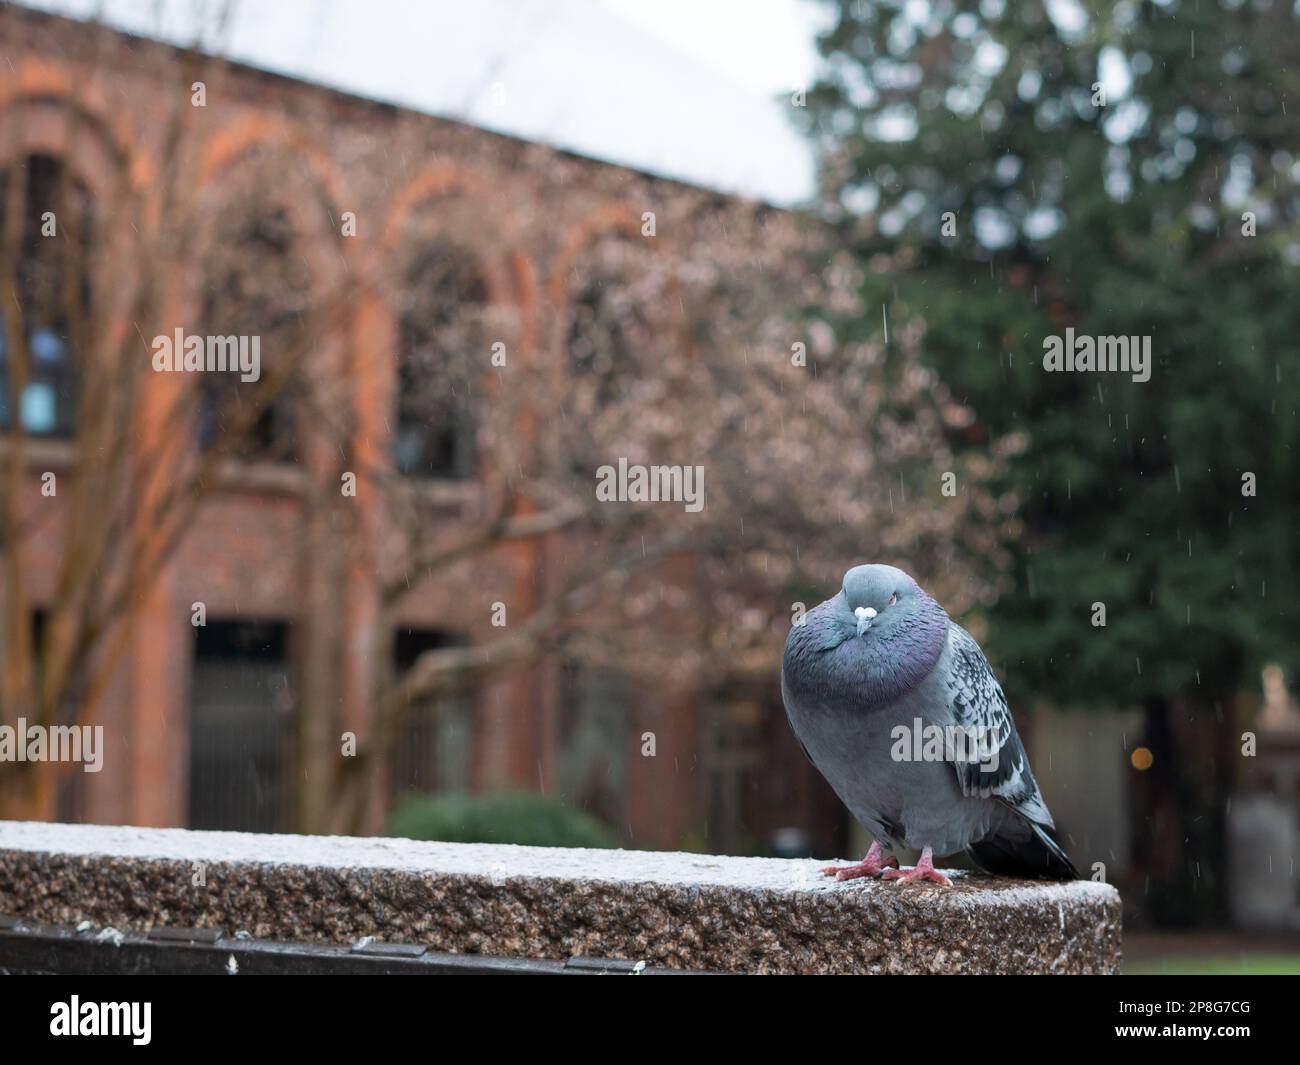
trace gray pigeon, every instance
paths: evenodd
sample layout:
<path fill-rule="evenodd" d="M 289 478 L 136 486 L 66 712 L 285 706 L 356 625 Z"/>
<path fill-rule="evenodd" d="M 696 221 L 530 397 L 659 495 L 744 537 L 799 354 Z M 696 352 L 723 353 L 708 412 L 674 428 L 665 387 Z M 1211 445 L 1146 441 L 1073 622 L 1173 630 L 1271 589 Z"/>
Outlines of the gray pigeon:
<path fill-rule="evenodd" d="M 841 592 L 807 613 L 788 635 L 782 663 L 782 691 L 789 722 L 808 756 L 874 841 L 862 863 L 824 870 L 842 879 L 883 874 L 887 880 L 951 882 L 933 868 L 933 856 L 965 850 L 979 867 L 991 873 L 1076 880 L 1079 873 L 1054 838 L 1054 822 L 1040 794 L 1002 690 L 977 642 L 901 569 L 879 564 L 853 567 L 845 575 Z M 883 852 L 896 844 L 922 849 L 916 868 L 903 871 Z"/>

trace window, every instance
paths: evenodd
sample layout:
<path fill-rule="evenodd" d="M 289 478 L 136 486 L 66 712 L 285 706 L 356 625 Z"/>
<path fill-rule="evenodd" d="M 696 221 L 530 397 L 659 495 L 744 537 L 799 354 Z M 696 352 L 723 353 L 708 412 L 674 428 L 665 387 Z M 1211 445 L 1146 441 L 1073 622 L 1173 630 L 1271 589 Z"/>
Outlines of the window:
<path fill-rule="evenodd" d="M 591 383 L 587 389 L 579 389 L 578 394 L 593 404 L 610 401 L 618 396 L 619 370 L 636 365 L 634 355 L 638 335 L 647 327 L 642 314 L 621 292 L 622 278 L 617 275 L 585 270 L 578 274 L 580 283 L 571 296 L 571 314 L 568 335 L 570 371 L 577 379 Z"/>
<path fill-rule="evenodd" d="M 652 305 L 662 311 L 662 300 L 650 299 L 640 285 L 639 250 L 623 235 L 612 234 L 602 238 L 583 253 L 570 278 L 569 321 L 566 337 L 569 377 L 564 394 L 562 436 L 572 472 L 588 477 L 594 467 L 610 461 L 598 442 L 603 434 L 597 427 L 604 420 L 620 421 L 627 415 L 632 388 L 641 377 L 660 371 L 656 361 L 659 341 L 651 316 Z"/>
<path fill-rule="evenodd" d="M 271 832 L 286 830 L 285 773 L 290 742 L 293 705 L 286 660 L 287 624 L 208 620 L 207 625 L 196 628 L 191 694 L 189 807 L 191 828 Z"/>
<path fill-rule="evenodd" d="M 762 707 L 758 701 L 741 699 L 712 705 L 706 719 L 707 728 L 702 762 L 706 771 L 708 831 L 709 846 L 718 853 L 735 854 L 758 854 L 760 846 L 760 819 L 756 804 L 761 794 L 759 784 L 763 762 Z"/>
<path fill-rule="evenodd" d="M 594 815 L 620 831 L 623 821 L 629 687 L 625 677 L 615 671 L 569 662 L 562 668 L 559 713 L 557 764 L 560 796 L 563 800 Z"/>
<path fill-rule="evenodd" d="M 61 161 L 36 154 L 17 167 L 0 172 L 0 250 L 7 246 L 10 221 L 3 213 L 10 200 L 10 181 L 20 182 L 24 217 L 15 272 L 19 313 L 7 299 L 0 313 L 0 431 L 11 429 L 16 421 L 29 435 L 63 437 L 73 435 L 78 385 L 71 335 L 72 323 L 89 308 L 90 292 L 83 272 L 80 283 L 69 286 L 69 271 L 87 261 L 91 223 L 89 196 L 83 186 L 73 181 Z M 11 326 L 23 348 L 26 380 L 19 397 L 11 396 L 11 369 L 20 352 L 12 349 Z M 19 322 L 7 322 L 5 314 L 20 314 Z"/>
<path fill-rule="evenodd" d="M 257 338 L 261 377 L 256 381 L 243 381 L 235 372 L 209 372 L 201 375 L 202 398 L 199 421 L 199 441 L 204 448 L 223 442 L 232 454 L 245 459 L 290 462 L 298 457 L 297 437 L 301 396 L 296 372 L 280 382 L 284 367 L 275 360 L 304 357 L 302 335 L 311 282 L 296 248 L 292 220 L 285 207 L 264 203 L 237 218 L 221 241 L 219 254 L 209 266 L 202 304 L 202 336 Z M 250 423 L 246 421 L 246 404 L 260 405 L 262 409 Z"/>
<path fill-rule="evenodd" d="M 388 790 L 390 803 L 409 793 L 463 792 L 468 789 L 473 750 L 474 702 L 471 692 L 467 691 L 417 703 L 410 706 L 389 754 Z M 459 637 L 435 630 L 417 630 L 403 629 L 396 634 L 394 660 L 400 678 L 427 651 L 459 645 L 463 642 Z"/>
<path fill-rule="evenodd" d="M 407 270 L 404 303 L 399 318 L 399 355 L 398 414 L 393 446 L 394 464 L 403 474 L 433 478 L 468 479 L 477 471 L 474 383 L 490 354 L 484 322 L 487 305 L 487 286 L 474 255 L 459 245 L 445 240 L 428 245 Z"/>

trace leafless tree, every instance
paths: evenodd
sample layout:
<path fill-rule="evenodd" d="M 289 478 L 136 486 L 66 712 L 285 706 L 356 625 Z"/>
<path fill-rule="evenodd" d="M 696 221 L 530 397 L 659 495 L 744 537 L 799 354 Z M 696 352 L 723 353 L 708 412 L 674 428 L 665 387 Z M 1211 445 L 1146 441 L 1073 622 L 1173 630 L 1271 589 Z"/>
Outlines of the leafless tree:
<path fill-rule="evenodd" d="M 276 158 L 249 157 L 216 185 L 198 179 L 201 155 L 215 133 L 188 96 L 196 80 L 216 95 L 227 70 L 219 58 L 157 46 L 139 51 L 172 102 L 153 141 L 152 177 L 113 172 L 95 197 L 74 168 L 30 149 L 23 122 L 56 123 L 69 152 L 85 133 L 76 99 L 0 122 L 0 289 L 7 410 L 0 438 L 0 721 L 53 725 L 94 721 L 157 579 L 202 518 L 204 505 L 255 458 L 290 460 L 303 472 L 307 541 L 296 546 L 305 575 L 296 705 L 294 826 L 301 831 L 360 831 L 372 825 L 386 764 L 412 706 L 560 652 L 651 678 L 668 672 L 710 684 L 772 675 L 796 604 L 832 587 L 846 566 L 867 558 L 896 560 L 931 575 L 955 610 L 977 604 L 996 582 L 970 559 L 995 562 L 1014 509 L 985 486 L 1014 441 L 1000 441 L 983 463 L 959 465 L 945 439 L 970 416 L 909 356 L 921 339 L 916 326 L 895 322 L 889 345 L 843 334 L 861 287 L 813 219 L 730 200 L 703 209 L 689 196 L 660 206 L 660 228 L 695 235 L 669 248 L 631 224 L 596 235 L 570 270 L 562 301 L 537 339 L 522 344 L 509 306 L 490 300 L 480 266 L 514 245 L 536 205 L 471 202 L 418 214 L 397 250 L 346 270 L 327 250 L 339 233 L 329 205 L 305 201 Z M 393 636 L 405 597 L 526 549 L 536 572 L 534 597 L 468 644 L 425 652 L 404 671 L 394 665 Z M 275 353 L 256 384 L 152 373 L 151 337 L 169 330 L 180 305 L 217 334 L 260 334 Z M 350 562 L 361 559 L 378 592 L 369 637 L 368 727 L 354 758 L 339 751 L 344 614 L 331 599 Z M 355 394 L 378 369 L 355 342 L 355 315 L 376 292 L 398 303 L 391 444 L 380 453 L 360 443 Z M 599 498 L 600 469 L 628 464 L 703 468 L 703 507 Z M 0 807 L 7 816 L 54 817 L 60 763 L 0 764 Z M 41 494 L 50 430 L 65 428 L 74 462 L 56 474 L 56 495 Z M 39 556 L 53 552 L 58 565 L 49 588 L 31 587 Z M 57 427 L 28 397 L 55 388 Z M 51 379 L 50 338 L 75 372 Z M 340 476 L 354 472 L 363 487 L 354 496 L 339 492 Z M 58 220 L 56 234 L 41 231 L 47 210 Z M 960 489 L 940 494 L 947 472 Z"/>

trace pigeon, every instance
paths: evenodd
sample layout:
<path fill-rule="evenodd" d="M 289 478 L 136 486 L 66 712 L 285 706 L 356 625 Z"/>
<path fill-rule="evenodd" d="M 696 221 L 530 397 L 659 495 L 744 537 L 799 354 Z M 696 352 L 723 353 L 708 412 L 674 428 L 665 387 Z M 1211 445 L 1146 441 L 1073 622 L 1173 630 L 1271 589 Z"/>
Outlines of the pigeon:
<path fill-rule="evenodd" d="M 811 610 L 792 626 L 784 651 L 781 673 L 782 694 L 789 722 L 804 751 L 848 809 L 873 837 L 871 848 L 861 863 L 822 870 L 841 879 L 878 876 L 907 883 L 928 881 L 950 886 L 952 881 L 933 867 L 934 857 L 965 851 L 981 870 L 999 875 L 1077 880 L 1079 874 L 1055 837 L 1055 825 L 1032 773 L 1005 696 L 977 641 L 904 571 L 886 564 L 856 565 L 845 574 L 840 592 Z M 899 845 L 921 850 L 916 867 L 904 871 L 887 851 Z"/>

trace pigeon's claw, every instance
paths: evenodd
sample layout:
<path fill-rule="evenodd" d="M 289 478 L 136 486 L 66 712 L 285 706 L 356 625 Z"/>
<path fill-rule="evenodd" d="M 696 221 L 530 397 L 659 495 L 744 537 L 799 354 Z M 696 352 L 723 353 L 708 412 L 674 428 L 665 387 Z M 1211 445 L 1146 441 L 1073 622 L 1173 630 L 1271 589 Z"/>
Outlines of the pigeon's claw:
<path fill-rule="evenodd" d="M 952 880 L 934 868 L 932 850 L 927 846 L 923 850 L 916 866 L 906 870 L 894 869 L 883 873 L 883 879 L 890 880 L 896 880 L 903 884 L 929 881 L 948 887 L 952 886 Z"/>
<path fill-rule="evenodd" d="M 895 880 L 905 884 L 926 881 L 930 881 L 948 887 L 952 887 L 952 880 L 933 868 L 927 869 L 916 867 L 911 869 L 904 870 L 890 869 L 883 874 L 883 879 L 890 880 Z"/>
<path fill-rule="evenodd" d="M 864 877 L 876 877 L 890 867 L 896 870 L 899 864 L 896 857 L 891 855 L 881 860 L 883 849 L 879 841 L 874 841 L 861 863 L 845 866 L 829 866 L 821 869 L 822 875 L 832 875 L 841 881 Z"/>
<path fill-rule="evenodd" d="M 897 859 L 891 856 L 885 863 L 864 861 L 856 864 L 844 866 L 828 866 L 821 870 L 823 875 L 834 876 L 841 881 L 865 877 L 876 877 L 887 871 L 895 871 L 898 865 Z"/>

